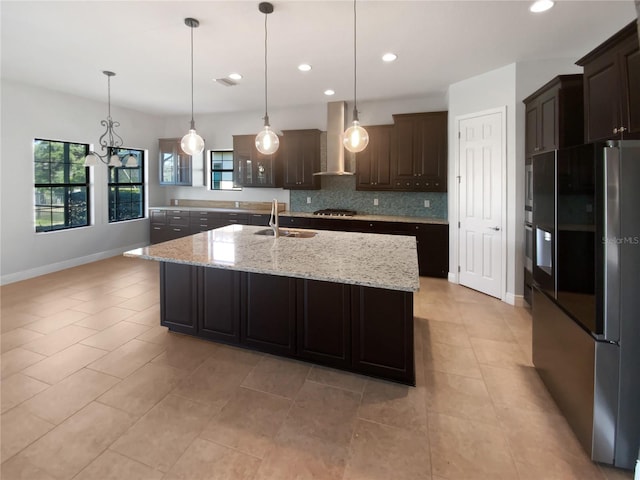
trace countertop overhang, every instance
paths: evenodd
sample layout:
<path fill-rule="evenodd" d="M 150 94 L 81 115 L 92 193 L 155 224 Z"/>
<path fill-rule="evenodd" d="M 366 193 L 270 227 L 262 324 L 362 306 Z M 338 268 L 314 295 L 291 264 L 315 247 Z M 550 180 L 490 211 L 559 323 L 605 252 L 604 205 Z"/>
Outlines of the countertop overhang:
<path fill-rule="evenodd" d="M 415 292 L 419 290 L 419 279 L 416 240 L 413 236 L 327 231 L 319 229 L 313 238 L 274 237 L 255 234 L 266 227 L 236 224 L 125 252 L 125 256 L 159 261 L 283 276 L 365 286 L 384 289 Z"/>

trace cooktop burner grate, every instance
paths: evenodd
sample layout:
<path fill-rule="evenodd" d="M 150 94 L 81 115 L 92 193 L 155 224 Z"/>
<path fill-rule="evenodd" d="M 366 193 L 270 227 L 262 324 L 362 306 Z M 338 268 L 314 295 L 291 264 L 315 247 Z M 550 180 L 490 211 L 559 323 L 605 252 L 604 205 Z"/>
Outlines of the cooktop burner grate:
<path fill-rule="evenodd" d="M 342 209 L 324 209 L 313 212 L 314 215 L 337 216 L 354 216 L 357 212 L 352 210 Z"/>

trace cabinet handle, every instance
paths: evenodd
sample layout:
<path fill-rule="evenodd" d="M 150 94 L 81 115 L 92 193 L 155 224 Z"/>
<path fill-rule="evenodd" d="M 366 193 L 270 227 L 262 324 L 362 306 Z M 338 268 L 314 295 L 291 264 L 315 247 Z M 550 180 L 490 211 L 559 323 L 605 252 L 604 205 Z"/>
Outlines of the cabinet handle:
<path fill-rule="evenodd" d="M 161 227 L 153 227 L 154 230 L 161 230 Z"/>
<path fill-rule="evenodd" d="M 182 230 L 179 228 L 173 228 L 173 231 L 179 232 Z"/>
<path fill-rule="evenodd" d="M 625 127 L 621 127 L 617 128 L 614 128 L 613 131 L 614 134 L 621 133 L 622 133 L 627 130 L 626 129 Z"/>

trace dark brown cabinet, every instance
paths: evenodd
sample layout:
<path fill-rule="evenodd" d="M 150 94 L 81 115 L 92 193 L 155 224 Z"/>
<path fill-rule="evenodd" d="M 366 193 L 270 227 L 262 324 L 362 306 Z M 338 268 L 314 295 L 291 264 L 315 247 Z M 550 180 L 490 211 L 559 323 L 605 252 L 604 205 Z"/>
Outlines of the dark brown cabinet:
<path fill-rule="evenodd" d="M 165 138 L 159 140 L 159 171 L 160 177 L 158 182 L 162 185 L 192 185 L 192 157 L 183 152 L 180 145 L 181 139 L 177 138 Z"/>
<path fill-rule="evenodd" d="M 189 211 L 173 210 L 166 210 L 152 209 L 150 212 L 150 243 L 154 244 L 183 237 L 192 234 L 190 215 Z"/>
<path fill-rule="evenodd" d="M 419 191 L 436 191 L 443 192 L 447 190 L 447 111 L 409 114 L 394 114 L 395 154 L 393 176 L 393 186 L 396 190 Z"/>
<path fill-rule="evenodd" d="M 561 75 L 556 77 L 529 96 L 524 100 L 526 112 L 525 132 L 525 148 L 527 164 L 534 154 L 583 143 L 583 77 L 580 73 L 573 75 Z"/>
<path fill-rule="evenodd" d="M 161 325 L 168 327 L 174 331 L 193 335 L 197 334 L 198 302 L 198 270 L 189 265 L 161 262 L 160 267 L 160 291 Z"/>
<path fill-rule="evenodd" d="M 392 185 L 392 159 L 393 139 L 394 125 L 365 126 L 369 137 L 369 144 L 365 150 L 356 154 L 356 190 L 384 190 L 391 189 Z"/>
<path fill-rule="evenodd" d="M 234 164 L 234 180 L 237 185 L 245 187 L 282 187 L 282 176 L 279 157 L 280 150 L 271 155 L 266 155 L 259 153 L 255 146 L 255 135 L 233 135 Z"/>
<path fill-rule="evenodd" d="M 202 311 L 198 321 L 198 334 L 203 337 L 230 344 L 238 344 L 240 340 L 240 326 L 238 320 L 240 313 L 240 283 L 241 273 L 236 271 L 207 268 L 197 269 L 201 276 L 202 290 Z"/>
<path fill-rule="evenodd" d="M 584 128 L 587 141 L 614 139 L 640 139 L 640 45 L 638 39 L 637 23 L 634 21 L 591 52 L 575 63 L 584 67 L 584 94 L 585 116 Z"/>
<path fill-rule="evenodd" d="M 421 276 L 447 278 L 449 265 L 449 229 L 448 225 L 442 224 L 411 224 L 409 234 L 416 236 L 418 258 L 419 272 Z"/>
<path fill-rule="evenodd" d="M 291 130 L 283 131 L 283 136 L 281 140 L 281 152 L 278 153 L 283 165 L 283 188 L 288 189 L 302 189 L 307 190 L 320 189 L 320 177 L 312 174 L 320 171 L 320 144 L 321 134 L 320 130 L 314 129 L 306 130 Z"/>
<path fill-rule="evenodd" d="M 297 353 L 299 357 L 320 362 L 326 365 L 346 368 L 350 367 L 351 357 L 351 312 L 350 308 L 351 300 L 351 287 L 347 285 L 313 280 L 297 280 Z"/>

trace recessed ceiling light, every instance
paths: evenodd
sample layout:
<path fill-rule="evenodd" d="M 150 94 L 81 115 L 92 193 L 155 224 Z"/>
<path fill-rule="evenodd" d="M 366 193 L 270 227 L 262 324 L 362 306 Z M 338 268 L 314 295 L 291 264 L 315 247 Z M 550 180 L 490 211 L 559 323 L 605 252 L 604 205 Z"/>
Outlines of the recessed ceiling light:
<path fill-rule="evenodd" d="M 382 60 L 385 62 L 391 62 L 396 60 L 397 59 L 397 55 L 393 53 L 389 52 L 390 53 L 386 53 L 382 56 Z"/>
<path fill-rule="evenodd" d="M 243 78 L 241 74 L 237 73 L 232 73 L 228 75 L 229 78 L 235 80 L 239 80 Z"/>
<path fill-rule="evenodd" d="M 550 9 L 554 6 L 554 1 L 550 0 L 536 0 L 530 7 L 530 11 L 534 13 L 538 13 L 546 11 Z"/>
<path fill-rule="evenodd" d="M 304 63 L 298 66 L 298 70 L 305 72 L 307 72 L 311 70 L 312 68 L 312 66 L 308 64 Z"/>
<path fill-rule="evenodd" d="M 328 96 L 334 95 L 335 93 L 335 91 L 331 89 L 328 89 L 324 91 L 324 94 Z"/>

